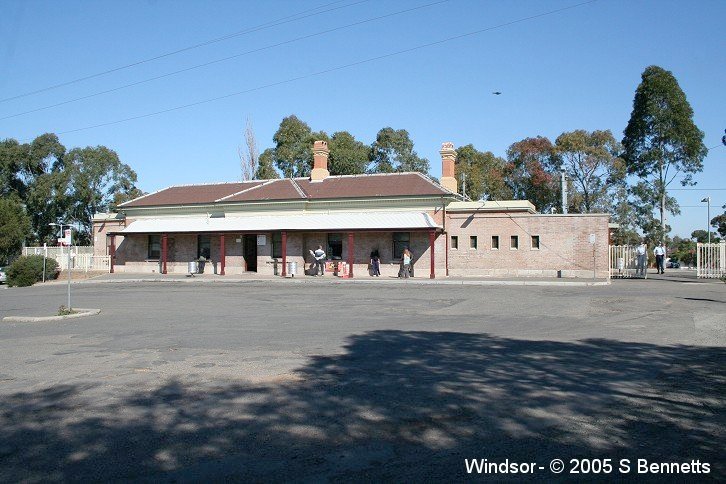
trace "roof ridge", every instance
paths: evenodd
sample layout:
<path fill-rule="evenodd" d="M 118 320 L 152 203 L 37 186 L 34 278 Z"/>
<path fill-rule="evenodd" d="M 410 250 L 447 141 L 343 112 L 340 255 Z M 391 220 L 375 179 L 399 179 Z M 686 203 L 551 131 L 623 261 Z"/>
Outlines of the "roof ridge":
<path fill-rule="evenodd" d="M 290 178 L 291 183 L 295 189 L 300 195 L 301 197 L 306 199 L 310 197 L 309 196 L 299 185 L 295 180 L 294 178 Z"/>
<path fill-rule="evenodd" d="M 215 203 L 235 196 L 245 192 L 257 189 L 267 185 L 270 184 L 276 180 L 267 180 L 261 183 L 229 195 L 220 198 L 214 201 Z"/>
<path fill-rule="evenodd" d="M 440 184 L 439 182 L 436 182 L 427 175 L 424 174 L 420 172 L 407 172 L 409 173 L 413 173 L 418 175 L 426 181 L 438 188 L 439 188 L 449 193 L 463 198 L 463 196 L 455 192 L 454 192 Z"/>

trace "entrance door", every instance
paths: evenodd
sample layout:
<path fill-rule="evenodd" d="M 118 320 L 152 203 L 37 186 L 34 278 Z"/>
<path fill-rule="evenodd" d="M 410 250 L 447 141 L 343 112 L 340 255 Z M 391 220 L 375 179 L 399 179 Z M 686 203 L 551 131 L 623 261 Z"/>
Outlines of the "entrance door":
<path fill-rule="evenodd" d="M 251 272 L 257 272 L 257 236 L 254 234 L 249 234 L 244 236 L 244 256 L 246 271 Z"/>

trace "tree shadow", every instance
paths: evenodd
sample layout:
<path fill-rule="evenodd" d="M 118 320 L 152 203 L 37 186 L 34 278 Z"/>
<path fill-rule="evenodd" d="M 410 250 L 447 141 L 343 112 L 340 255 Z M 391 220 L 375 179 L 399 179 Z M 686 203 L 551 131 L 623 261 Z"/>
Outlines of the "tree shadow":
<path fill-rule="evenodd" d="M 45 390 L 0 396 L 0 481 L 161 479 L 168 480 L 387 480 L 449 480 L 465 478 L 464 458 L 547 463 L 554 457 L 567 461 L 573 457 L 647 459 L 656 462 L 711 462 L 713 479 L 723 475 L 725 372 L 726 348 L 670 346 L 601 340 L 574 342 L 529 341 L 453 332 L 375 331 L 350 337 L 344 355 L 314 357 L 290 379 L 264 383 L 236 382 L 168 381 L 151 390 L 130 388 L 117 398 L 95 400 L 101 384 L 56 385 Z M 551 473 L 539 470 L 532 478 L 552 479 Z"/>

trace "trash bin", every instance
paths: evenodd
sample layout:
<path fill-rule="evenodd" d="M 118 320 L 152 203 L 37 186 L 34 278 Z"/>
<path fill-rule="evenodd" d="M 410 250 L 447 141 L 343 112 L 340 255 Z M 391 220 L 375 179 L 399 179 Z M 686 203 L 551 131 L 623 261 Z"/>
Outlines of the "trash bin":
<path fill-rule="evenodd" d="M 199 271 L 199 265 L 198 261 L 192 261 L 188 262 L 188 270 L 189 274 L 193 276 L 193 275 L 198 273 Z"/>
<path fill-rule="evenodd" d="M 290 277 L 295 277 L 295 276 L 297 272 L 297 262 L 287 262 L 287 276 Z"/>

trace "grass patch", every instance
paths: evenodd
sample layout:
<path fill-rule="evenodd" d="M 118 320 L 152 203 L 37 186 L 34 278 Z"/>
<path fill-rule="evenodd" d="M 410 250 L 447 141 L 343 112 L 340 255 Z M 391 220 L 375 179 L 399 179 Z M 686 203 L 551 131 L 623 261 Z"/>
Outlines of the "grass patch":
<path fill-rule="evenodd" d="M 78 311 L 74 310 L 63 305 L 61 305 L 58 310 L 57 316 L 64 316 L 78 313 Z"/>

